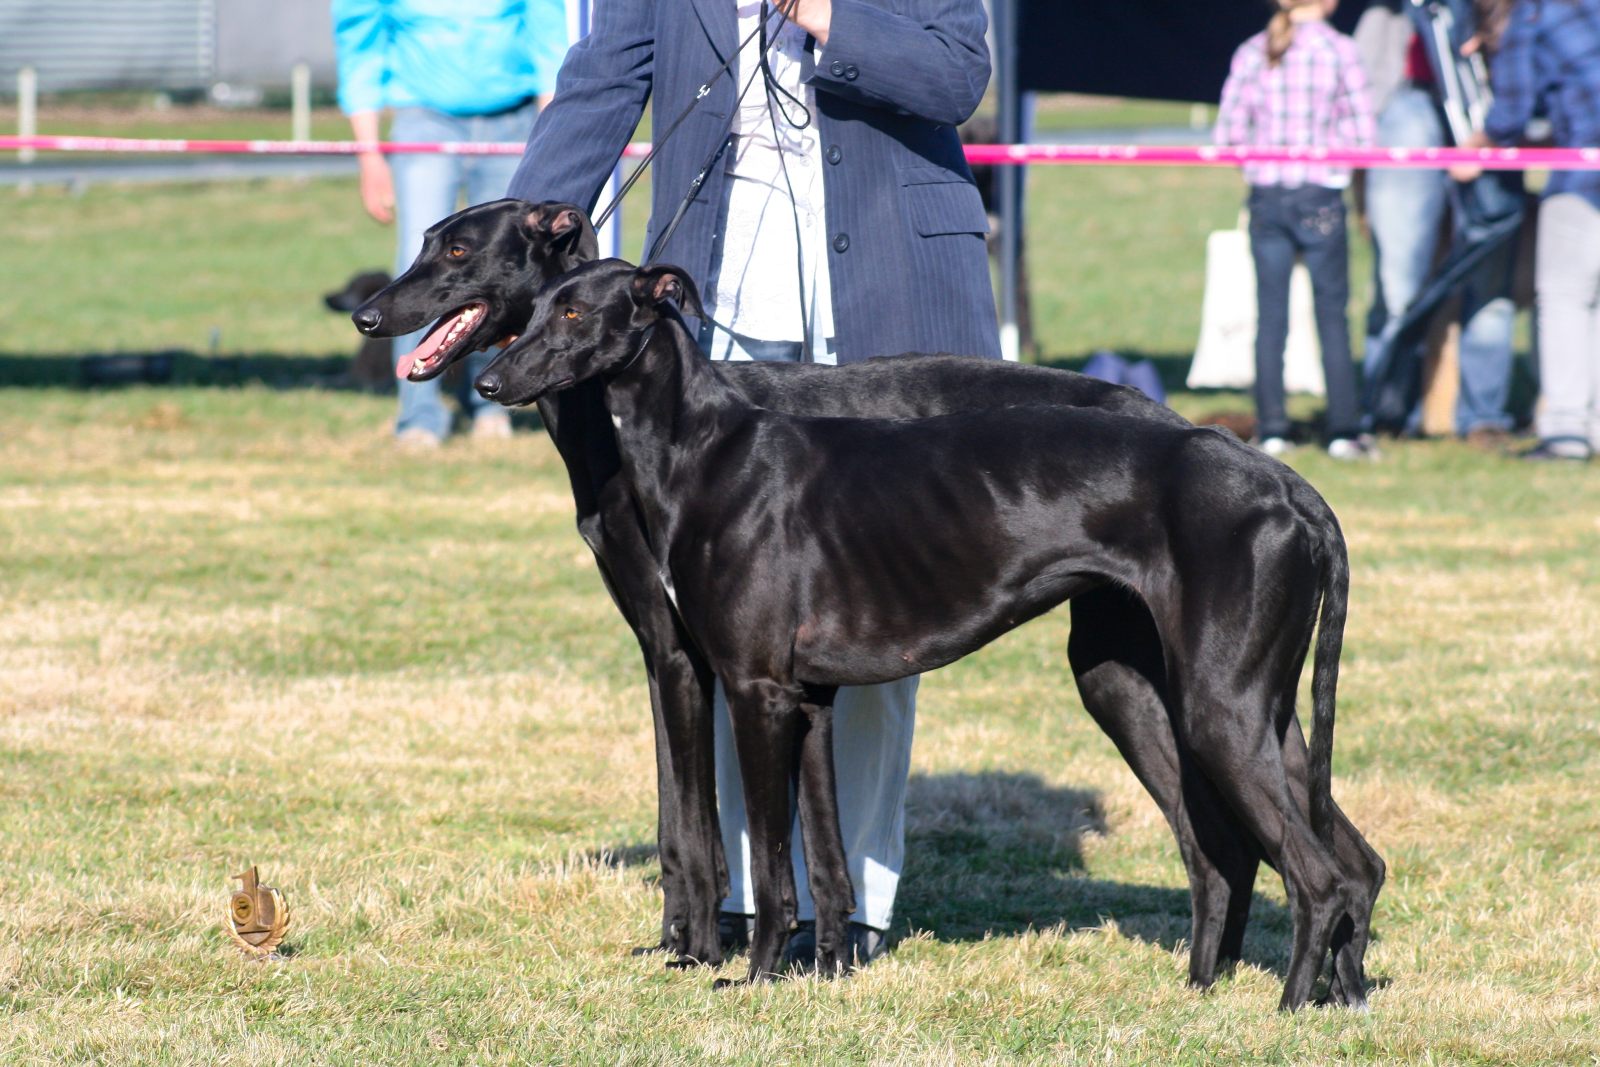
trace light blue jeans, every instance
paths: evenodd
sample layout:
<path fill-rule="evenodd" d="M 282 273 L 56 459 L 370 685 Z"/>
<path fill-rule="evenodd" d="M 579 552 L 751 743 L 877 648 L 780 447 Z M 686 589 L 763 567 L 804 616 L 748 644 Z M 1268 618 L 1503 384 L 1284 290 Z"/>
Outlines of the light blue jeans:
<path fill-rule="evenodd" d="M 1366 174 L 1366 208 L 1374 245 L 1378 305 L 1369 319 L 1368 352 L 1372 352 L 1383 329 L 1404 313 L 1430 275 L 1448 202 L 1449 176 L 1441 170 L 1376 168 Z M 1488 257 L 1462 284 L 1460 386 L 1455 422 L 1458 435 L 1479 428 L 1510 428 L 1513 421 L 1507 412 L 1512 368 L 1512 337 L 1515 309 L 1508 293 L 1515 241 L 1511 247 Z M 1406 86 L 1397 92 L 1378 119 L 1378 140 L 1384 147 L 1435 147 L 1445 145 L 1444 129 L 1428 92 Z M 1421 406 L 1410 415 L 1408 431 L 1420 430 Z M 1364 368 L 1369 377 L 1376 368 L 1369 361 Z"/>
<path fill-rule="evenodd" d="M 834 757 L 841 829 L 857 907 L 851 919 L 879 929 L 888 929 L 904 861 L 905 803 L 915 719 L 915 702 L 920 676 L 915 675 L 880 685 L 840 687 L 834 707 Z M 730 874 L 731 894 L 722 904 L 725 911 L 754 914 L 753 884 L 749 873 L 750 851 L 742 784 L 725 693 L 720 678 L 716 684 L 714 714 L 715 760 L 720 825 Z M 717 360 L 800 362 L 801 348 L 799 341 L 762 341 L 706 327 L 700 334 L 701 347 Z M 816 918 L 802 848 L 792 850 L 799 919 Z M 833 362 L 831 342 L 814 343 L 816 362 Z M 800 841 L 797 823 L 792 841 Z"/>
<path fill-rule="evenodd" d="M 1536 420 L 1540 440 L 1586 443 L 1592 451 L 1600 451 L 1600 209 L 1580 195 L 1568 193 L 1546 198 L 1539 216 L 1536 273 L 1542 407 Z"/>
<path fill-rule="evenodd" d="M 466 156 L 403 154 L 389 157 L 395 185 L 397 238 L 396 277 L 411 265 L 421 249 L 427 227 L 465 206 L 502 198 L 520 160 L 517 156 Z M 399 108 L 394 115 L 390 139 L 409 142 L 526 141 L 538 111 L 537 103 L 494 115 L 462 117 L 422 108 Z M 439 379 L 420 383 L 398 382 L 399 410 L 395 433 L 418 427 L 443 438 L 451 431 L 451 416 L 443 401 Z M 477 395 L 470 385 L 494 354 L 480 351 L 469 357 L 460 399 L 469 416 L 495 406 Z M 415 348 L 427 331 L 423 330 L 394 340 L 394 359 Z"/>

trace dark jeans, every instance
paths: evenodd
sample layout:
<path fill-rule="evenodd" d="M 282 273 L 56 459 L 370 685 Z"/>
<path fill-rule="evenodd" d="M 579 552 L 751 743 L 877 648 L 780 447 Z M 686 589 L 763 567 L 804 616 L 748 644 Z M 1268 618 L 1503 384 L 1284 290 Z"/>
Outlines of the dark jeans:
<path fill-rule="evenodd" d="M 1315 314 L 1326 383 L 1326 435 L 1329 439 L 1355 436 L 1359 428 L 1356 376 L 1351 354 L 1347 309 L 1349 297 L 1348 245 L 1345 207 L 1341 191 L 1309 184 L 1298 188 L 1259 186 L 1252 189 L 1249 200 L 1251 245 L 1257 280 L 1258 324 L 1255 353 L 1256 374 L 1255 393 L 1259 437 L 1286 437 L 1290 431 L 1283 380 L 1284 356 L 1288 333 L 1290 279 L 1297 254 L 1305 260 L 1312 280 Z"/>

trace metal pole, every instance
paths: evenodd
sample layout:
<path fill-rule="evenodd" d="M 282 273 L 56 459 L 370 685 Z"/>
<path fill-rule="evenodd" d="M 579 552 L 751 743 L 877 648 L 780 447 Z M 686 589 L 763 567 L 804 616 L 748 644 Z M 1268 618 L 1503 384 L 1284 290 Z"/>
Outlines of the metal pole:
<path fill-rule="evenodd" d="M 1001 263 L 1000 336 L 1002 358 L 1016 362 L 1020 356 L 1020 338 L 1018 324 L 1018 259 L 1020 240 L 1023 167 L 1000 166 Z M 995 0 L 996 33 L 1000 72 L 998 129 L 1002 143 L 1014 144 L 1020 141 L 1021 121 L 1016 55 L 1018 0 Z"/>
<path fill-rule="evenodd" d="M 291 72 L 291 95 L 292 125 L 291 139 L 297 141 L 309 141 L 311 137 L 311 70 L 309 64 L 301 62 L 294 65 Z"/>
<path fill-rule="evenodd" d="M 31 66 L 23 66 L 18 73 L 18 132 L 20 137 L 32 137 L 37 135 L 38 78 L 35 68 Z M 37 155 L 33 148 L 24 148 L 19 150 L 18 157 L 20 163 L 27 164 L 32 163 Z"/>

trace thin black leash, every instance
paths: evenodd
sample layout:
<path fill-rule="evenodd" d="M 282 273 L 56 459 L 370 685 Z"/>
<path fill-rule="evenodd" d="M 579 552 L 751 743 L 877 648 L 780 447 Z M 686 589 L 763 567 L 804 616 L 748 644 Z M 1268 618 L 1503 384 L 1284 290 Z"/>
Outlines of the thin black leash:
<path fill-rule="evenodd" d="M 804 102 L 779 84 L 771 68 L 768 53 L 771 45 L 768 24 L 772 12 L 767 0 L 762 0 L 755 29 L 746 35 L 729 58 L 700 87 L 692 101 L 660 137 L 595 222 L 596 229 L 603 225 L 650 165 L 658 151 L 708 94 L 712 83 L 729 71 L 750 41 L 759 35 L 758 72 L 752 73 L 734 103 L 735 114 L 758 76 L 762 77 L 769 118 L 790 203 L 796 241 L 796 274 L 800 299 L 802 359 L 813 362 L 810 314 L 804 268 L 804 242 L 794 190 L 781 143 L 776 114 L 781 112 L 787 125 L 796 130 L 806 130 L 814 119 Z M 707 179 L 737 136 L 730 132 L 717 144 L 695 176 L 667 226 L 656 237 L 642 262 L 652 263 L 677 230 Z M 780 1 L 777 26 L 771 32 L 780 32 L 790 20 Z M 732 330 L 707 315 L 706 320 L 714 327 L 732 335 Z M 785 100 L 798 109 L 802 118 L 792 116 Z"/>
<path fill-rule="evenodd" d="M 659 138 L 653 138 L 652 147 L 619 189 L 613 199 L 592 223 L 597 232 L 615 211 L 627 194 L 650 166 L 657 153 L 695 109 L 710 94 L 712 84 L 729 71 L 744 47 L 759 31 L 760 26 L 733 49 L 727 60 L 701 84 L 692 100 Z"/>
<path fill-rule="evenodd" d="M 673 235 L 710 174 L 727 149 L 737 138 L 731 131 L 711 153 L 692 181 L 685 196 L 680 202 L 667 226 L 652 243 L 644 259 L 645 264 L 654 262 Z M 767 60 L 767 51 L 770 45 L 766 31 L 767 3 L 763 0 L 756 27 L 739 46 L 740 53 L 753 37 L 760 34 L 758 69 L 752 73 L 739 93 L 734 105 L 735 116 L 758 76 L 762 77 L 770 105 L 771 91 L 774 87 L 783 95 L 792 97 L 776 83 Z M 788 17 L 780 11 L 780 28 Z M 713 320 L 709 320 L 725 332 L 731 332 Z M 804 105 L 797 100 L 797 104 L 804 110 Z M 809 111 L 805 123 L 810 121 Z M 791 187 L 790 194 L 792 203 L 793 195 Z"/>

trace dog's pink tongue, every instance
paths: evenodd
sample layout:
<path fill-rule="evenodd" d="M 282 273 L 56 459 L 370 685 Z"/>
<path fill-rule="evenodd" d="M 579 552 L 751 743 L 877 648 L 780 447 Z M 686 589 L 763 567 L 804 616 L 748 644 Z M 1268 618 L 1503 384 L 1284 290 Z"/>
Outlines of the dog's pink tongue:
<path fill-rule="evenodd" d="M 451 328 L 466 312 L 462 312 L 442 322 L 424 338 L 422 342 L 412 351 L 401 356 L 397 364 L 396 371 L 397 378 L 406 379 L 417 362 L 426 359 L 436 353 L 443 343 Z"/>

